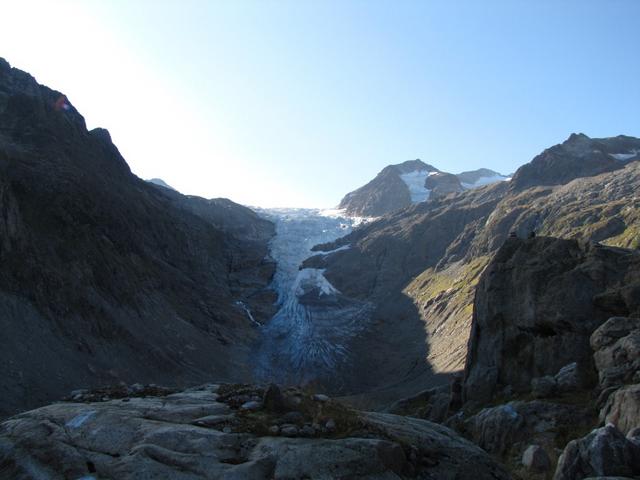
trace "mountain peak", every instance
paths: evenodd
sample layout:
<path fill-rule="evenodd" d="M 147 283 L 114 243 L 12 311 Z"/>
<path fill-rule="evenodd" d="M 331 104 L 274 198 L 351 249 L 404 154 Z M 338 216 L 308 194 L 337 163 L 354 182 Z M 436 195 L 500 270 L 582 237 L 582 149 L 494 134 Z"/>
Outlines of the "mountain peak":
<path fill-rule="evenodd" d="M 440 170 L 435 167 L 431 165 L 426 163 L 419 159 L 413 160 L 408 160 L 398 164 L 391 165 L 386 168 L 390 168 L 396 170 L 401 173 L 408 173 L 416 171 L 439 172 Z"/>
<path fill-rule="evenodd" d="M 534 158 L 531 162 L 520 167 L 514 175 L 511 184 L 511 189 L 522 189 L 538 185 L 558 185 L 565 184 L 576 178 L 592 176 L 624 167 L 624 162 L 640 157 L 640 139 L 626 136 L 622 136 L 607 138 L 591 138 L 584 134 L 572 133 L 567 140 L 545 150 Z"/>

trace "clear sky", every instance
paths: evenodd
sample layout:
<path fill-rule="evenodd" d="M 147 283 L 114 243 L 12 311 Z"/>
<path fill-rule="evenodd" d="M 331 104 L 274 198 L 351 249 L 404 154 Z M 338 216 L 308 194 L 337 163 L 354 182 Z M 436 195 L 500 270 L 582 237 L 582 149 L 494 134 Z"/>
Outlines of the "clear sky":
<path fill-rule="evenodd" d="M 384 165 L 417 158 L 454 173 L 484 166 L 508 174 L 545 148 L 564 140 L 571 132 L 583 132 L 590 136 L 640 135 L 640 0 L 420 1 L 292 0 L 58 1 L 1 0 L 0 55 L 16 67 L 29 71 L 42 83 L 63 92 L 86 119 L 89 127 L 105 126 L 135 173 L 143 178 L 160 177 L 183 192 L 208 197 L 225 196 L 242 203 L 263 206 L 333 206 L 347 192 L 371 179 Z"/>

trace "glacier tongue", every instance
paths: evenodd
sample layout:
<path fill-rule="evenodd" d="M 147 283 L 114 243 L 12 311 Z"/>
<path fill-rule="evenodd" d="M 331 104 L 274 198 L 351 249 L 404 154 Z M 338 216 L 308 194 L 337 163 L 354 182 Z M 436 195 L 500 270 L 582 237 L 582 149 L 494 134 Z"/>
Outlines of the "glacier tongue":
<path fill-rule="evenodd" d="M 317 254 L 329 254 L 349 248 L 341 247 L 332 252 L 312 252 L 311 248 L 315 245 L 332 241 L 349 233 L 354 225 L 362 220 L 342 216 L 333 212 L 329 215 L 318 209 L 267 209 L 258 212 L 276 224 L 276 235 L 272 241 L 270 252 L 277 265 L 272 285 L 278 294 L 278 310 L 275 316 L 261 328 L 261 337 L 256 356 L 256 375 L 260 381 L 272 381 L 288 384 L 309 382 L 330 375 L 338 363 L 347 357 L 349 340 L 361 329 L 371 306 L 345 298 L 324 276 L 322 269 L 309 268 L 299 269 L 304 259 Z"/>

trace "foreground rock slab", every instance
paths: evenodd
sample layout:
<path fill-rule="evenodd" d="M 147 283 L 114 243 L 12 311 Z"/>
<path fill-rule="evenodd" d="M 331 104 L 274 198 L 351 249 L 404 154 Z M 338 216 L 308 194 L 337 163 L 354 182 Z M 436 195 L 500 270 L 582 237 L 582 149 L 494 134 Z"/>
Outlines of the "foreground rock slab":
<path fill-rule="evenodd" d="M 508 474 L 481 449 L 444 427 L 422 420 L 383 414 L 356 412 L 328 399 L 321 403 L 300 389 L 283 390 L 277 411 L 262 407 L 250 410 L 240 408 L 247 402 L 264 395 L 265 389 L 248 385 L 207 385 L 181 392 L 145 397 L 126 397 L 99 402 L 68 402 L 51 405 L 13 417 L 0 425 L 0 478 L 25 479 L 201 479 L 334 479 L 396 479 L 400 478 L 447 479 L 509 479 Z M 305 436 L 279 436 L 279 423 L 294 419 L 299 432 L 306 431 Z"/>

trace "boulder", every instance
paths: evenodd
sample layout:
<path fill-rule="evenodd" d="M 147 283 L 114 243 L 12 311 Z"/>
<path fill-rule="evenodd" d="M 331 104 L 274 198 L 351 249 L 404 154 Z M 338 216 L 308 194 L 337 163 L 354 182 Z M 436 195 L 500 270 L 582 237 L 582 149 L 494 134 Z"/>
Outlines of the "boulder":
<path fill-rule="evenodd" d="M 586 436 L 576 440 L 572 440 L 565 448 L 559 460 L 553 480 L 573 480 L 587 477 L 608 476 L 634 476 L 640 474 L 640 445 L 627 438 L 617 429 L 611 423 L 603 427 L 594 430 Z"/>
<path fill-rule="evenodd" d="M 305 423 L 302 435 L 287 437 L 289 428 L 299 430 L 293 425 L 274 425 L 277 414 L 264 409 L 259 411 L 243 410 L 236 398 L 242 395 L 265 394 L 256 387 L 225 385 L 209 385 L 162 396 L 133 397 L 127 402 L 116 400 L 83 403 L 63 402 L 24 413 L 0 424 L 0 477 L 21 480 L 44 478 L 54 480 L 88 478 L 146 479 L 167 478 L 180 480 L 211 479 L 241 479 L 356 478 L 361 479 L 436 478 L 446 480 L 484 479 L 507 480 L 509 475 L 483 451 L 447 428 L 422 420 L 393 415 L 356 412 L 331 400 L 319 404 L 306 394 L 301 401 L 306 422 L 319 413 L 337 415 L 336 420 L 327 419 L 326 424 L 332 423 L 333 431 L 322 433 Z"/>
<path fill-rule="evenodd" d="M 590 340 L 594 353 L 595 364 L 598 371 L 601 389 L 639 381 L 640 379 L 634 378 L 640 370 L 640 318 L 614 317 L 608 320 L 593 332 Z"/>
<path fill-rule="evenodd" d="M 616 426 L 625 435 L 640 426 L 640 384 L 636 384 L 620 388 L 610 395 L 605 405 L 600 412 L 600 419 L 606 423 L 610 423 Z"/>
<path fill-rule="evenodd" d="M 477 444 L 490 453 L 504 456 L 521 452 L 533 441 L 540 445 L 545 445 L 551 449 L 555 447 L 558 439 L 585 425 L 595 425 L 597 420 L 590 410 L 571 405 L 559 404 L 546 401 L 537 400 L 529 402 L 515 401 L 494 407 L 483 409 L 477 414 L 464 421 L 463 431 Z"/>
<path fill-rule="evenodd" d="M 522 464 L 528 469 L 535 472 L 544 472 L 550 469 L 551 465 L 551 461 L 548 455 L 544 449 L 537 445 L 530 445 L 524 452 L 522 458 Z"/>
<path fill-rule="evenodd" d="M 413 396 L 396 401 L 387 409 L 388 412 L 403 415 L 408 415 L 426 419 L 430 421 L 441 423 L 447 419 L 452 398 L 451 390 L 448 385 L 444 385 L 423 391 Z"/>

